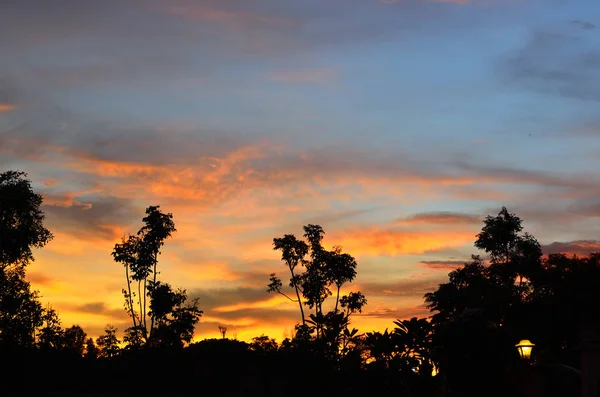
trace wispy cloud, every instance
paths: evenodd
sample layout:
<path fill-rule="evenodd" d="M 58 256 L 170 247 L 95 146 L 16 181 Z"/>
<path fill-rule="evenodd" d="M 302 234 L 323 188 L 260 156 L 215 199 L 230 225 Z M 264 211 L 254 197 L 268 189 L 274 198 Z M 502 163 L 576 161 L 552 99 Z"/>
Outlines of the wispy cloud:
<path fill-rule="evenodd" d="M 580 256 L 580 257 L 589 255 L 591 253 L 596 253 L 600 252 L 600 241 L 594 240 L 577 240 L 579 241 L 561 242 L 555 242 L 541 246 L 544 254 L 564 253 L 569 256 L 574 255 Z"/>
<path fill-rule="evenodd" d="M 468 261 L 456 260 L 450 260 L 428 261 L 424 261 L 418 262 L 425 267 L 430 269 L 441 270 L 453 270 L 462 267 Z"/>
<path fill-rule="evenodd" d="M 80 197 L 68 194 L 61 197 L 45 196 L 44 209 L 48 217 L 48 221 L 56 224 L 55 231 L 67 233 L 81 237 L 86 236 L 93 238 L 104 237 L 109 240 L 121 237 L 125 228 L 140 216 L 135 215 L 134 208 L 129 200 L 106 196 L 97 197 L 93 195 L 87 197 L 83 193 Z"/>
<path fill-rule="evenodd" d="M 576 21 L 569 26 L 565 25 L 552 29 L 540 29 L 533 31 L 530 38 L 526 43 L 505 65 L 508 76 L 512 82 L 542 93 L 579 99 L 596 101 L 600 100 L 599 72 L 600 54 L 597 50 L 592 36 L 594 25 L 588 22 Z"/>
<path fill-rule="evenodd" d="M 47 286 L 51 285 L 54 281 L 55 280 L 51 277 L 43 273 L 34 271 L 31 271 L 27 272 L 27 280 L 31 282 L 36 285 Z"/>
<path fill-rule="evenodd" d="M 16 109 L 17 107 L 16 105 L 7 103 L 0 103 L 0 113 L 6 112 L 10 112 Z"/>
<path fill-rule="evenodd" d="M 400 320 L 409 319 L 413 317 L 428 317 L 430 313 L 428 309 L 422 305 L 419 306 L 403 308 L 393 307 L 379 307 L 364 313 L 361 315 L 368 318 L 373 317 L 380 318 L 386 320 L 388 328 L 393 328 L 393 321 Z"/>
<path fill-rule="evenodd" d="M 582 28 L 583 29 L 587 30 L 591 30 L 596 28 L 596 25 L 590 22 L 582 20 L 573 20 L 571 23 Z"/>
<path fill-rule="evenodd" d="M 119 319 L 123 321 L 128 319 L 128 315 L 123 308 L 111 308 L 107 306 L 105 302 L 90 302 L 77 306 L 73 307 L 72 311 L 83 313 L 108 317 L 110 319 L 115 318 Z"/>
<path fill-rule="evenodd" d="M 438 212 L 419 213 L 403 218 L 399 219 L 395 222 L 398 224 L 476 224 L 481 223 L 483 219 L 481 216 L 447 211 L 440 211 Z"/>
<path fill-rule="evenodd" d="M 424 294 L 433 290 L 443 281 L 443 277 L 438 276 L 436 277 L 426 277 L 414 279 L 407 278 L 395 280 L 361 283 L 360 290 L 368 296 L 382 297 L 380 296 L 404 296 L 421 298 Z"/>

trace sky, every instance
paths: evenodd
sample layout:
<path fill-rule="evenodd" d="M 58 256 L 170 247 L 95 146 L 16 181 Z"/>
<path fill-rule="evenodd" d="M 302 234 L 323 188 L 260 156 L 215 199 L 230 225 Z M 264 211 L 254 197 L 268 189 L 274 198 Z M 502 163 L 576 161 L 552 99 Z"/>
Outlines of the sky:
<path fill-rule="evenodd" d="M 358 277 L 345 291 L 362 291 L 369 304 L 351 323 L 364 332 L 393 328 L 396 319 L 428 315 L 422 296 L 447 280 L 447 273 L 478 253 L 472 245 L 486 215 L 496 215 L 504 205 L 524 220 L 524 228 L 540 240 L 545 252 L 587 253 L 600 250 L 600 3 L 594 0 L 131 0 L 1 0 L 0 7 L 0 170 L 27 171 L 35 190 L 43 194 L 46 224 L 56 238 L 36 254 L 27 276 L 47 304 L 57 310 L 65 327 L 77 323 L 95 338 L 109 322 L 121 331 L 130 325 L 123 307 L 124 269 L 110 258 L 115 242 L 140 228 L 145 207 L 156 205 L 173 214 L 177 232 L 166 243 L 159 261 L 162 279 L 198 298 L 204 314 L 196 331 L 196 339 L 218 337 L 218 325 L 228 326 L 228 335 L 244 340 L 263 334 L 282 340 L 299 320 L 297 305 L 265 292 L 270 273 L 287 274 L 278 252 L 272 250 L 272 239 L 288 233 L 301 237 L 303 224 L 319 224 L 325 229 L 325 247 L 339 245 L 358 260 Z"/>

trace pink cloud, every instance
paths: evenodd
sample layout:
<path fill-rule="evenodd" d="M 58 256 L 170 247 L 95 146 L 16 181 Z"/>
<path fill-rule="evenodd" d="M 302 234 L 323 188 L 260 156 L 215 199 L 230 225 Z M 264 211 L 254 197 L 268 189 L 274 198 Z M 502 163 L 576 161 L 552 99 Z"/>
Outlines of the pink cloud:
<path fill-rule="evenodd" d="M 0 113 L 6 112 L 10 112 L 18 108 L 17 107 L 17 106 L 13 104 L 5 103 L 0 103 Z"/>
<path fill-rule="evenodd" d="M 591 253 L 595 253 L 600 252 L 600 241 L 594 240 L 576 240 L 578 241 L 562 242 L 555 242 L 542 246 L 542 249 L 545 255 L 546 254 L 563 253 L 569 256 L 576 255 L 580 257 L 586 256 Z"/>

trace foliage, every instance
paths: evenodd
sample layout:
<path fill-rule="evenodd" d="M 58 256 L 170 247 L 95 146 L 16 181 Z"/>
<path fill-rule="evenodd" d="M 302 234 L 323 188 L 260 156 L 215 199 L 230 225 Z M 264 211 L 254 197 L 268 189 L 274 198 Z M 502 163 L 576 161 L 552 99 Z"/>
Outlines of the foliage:
<path fill-rule="evenodd" d="M 78 325 L 74 325 L 64 330 L 64 346 L 65 350 L 81 358 L 84 354 L 86 346 L 86 340 L 87 336 L 83 328 Z"/>
<path fill-rule="evenodd" d="M 356 276 L 357 261 L 350 255 L 342 252 L 342 247 L 335 247 L 331 250 L 326 250 L 322 244 L 324 232 L 321 226 L 309 224 L 303 227 L 305 241 L 300 240 L 290 233 L 273 240 L 273 249 L 281 251 L 281 258 L 290 272 L 289 286 L 295 291 L 296 299 L 290 297 L 283 292 L 283 282 L 275 274 L 271 274 L 267 291 L 281 294 L 290 300 L 298 303 L 302 323 L 296 327 L 296 343 L 305 344 L 314 336 L 317 342 L 313 345 L 325 355 L 333 359 L 339 358 L 340 349 L 345 344 L 346 353 L 350 345 L 348 341 L 348 328 L 350 316 L 355 313 L 360 313 L 367 300 L 361 292 L 351 292 L 347 295 L 341 295 L 341 287 L 353 281 Z M 331 311 L 324 310 L 324 302 L 335 293 L 335 300 Z M 313 311 L 306 316 L 304 306 Z M 305 271 L 299 271 L 303 267 Z"/>
<path fill-rule="evenodd" d="M 195 325 L 197 324 L 202 313 L 198 308 L 198 301 L 197 297 L 186 304 L 187 298 L 187 294 L 185 290 L 179 289 L 174 292 L 169 284 L 164 284 L 159 281 L 149 287 L 150 305 L 150 316 L 155 319 L 155 332 L 152 339 L 150 340 L 152 344 L 174 347 L 183 345 L 183 342 L 189 343 L 193 339 Z"/>
<path fill-rule="evenodd" d="M 277 351 L 279 347 L 275 340 L 265 335 L 261 335 L 252 339 L 252 343 L 250 343 L 250 349 L 253 351 L 265 354 L 268 353 L 272 353 Z"/>
<path fill-rule="evenodd" d="M 10 265 L 25 265 L 33 260 L 32 248 L 41 248 L 53 238 L 52 234 L 44 227 L 43 222 L 45 217 L 40 207 L 43 200 L 41 195 L 33 192 L 26 173 L 17 171 L 8 171 L 0 174 L 0 266 L 4 268 Z"/>
<path fill-rule="evenodd" d="M 135 235 L 131 235 L 120 243 L 116 244 L 112 253 L 114 260 L 124 265 L 127 287 L 123 292 L 125 299 L 125 308 L 132 320 L 132 327 L 126 329 L 124 341 L 133 349 L 146 344 L 153 346 L 180 346 L 185 342 L 189 343 L 193 337 L 194 329 L 202 313 L 198 308 L 197 299 L 186 304 L 187 296 L 185 289 L 173 291 L 170 285 L 157 280 L 158 256 L 165 240 L 176 231 L 172 214 L 161 213 L 160 206 L 151 206 L 146 209 L 146 216 L 141 220 L 144 224 Z"/>
<path fill-rule="evenodd" d="M 475 246 L 490 255 L 490 261 L 487 265 L 480 256 L 472 256 L 472 261 L 461 268 L 452 271 L 449 275 L 449 283 L 441 284 L 437 290 L 424 296 L 430 310 L 437 312 L 433 317 L 435 323 L 454 320 L 467 311 L 481 310 L 489 320 L 497 324 L 503 323 L 510 310 L 514 307 L 529 300 L 536 283 L 543 272 L 541 247 L 535 238 L 527 233 L 522 233 L 522 220 L 504 207 L 496 217 L 485 217 L 483 229 L 477 236 Z"/>
<path fill-rule="evenodd" d="M 43 312 L 42 319 L 44 323 L 43 327 L 40 329 L 37 342 L 40 349 L 49 350 L 62 350 L 65 344 L 65 336 L 64 331 L 61 326 L 61 322 L 55 310 L 49 307 Z"/>
<path fill-rule="evenodd" d="M 497 382 L 506 377 L 516 357 L 515 343 L 522 338 L 536 341 L 536 354 L 538 359 L 564 361 L 567 354 L 580 347 L 579 330 L 600 312 L 594 303 L 600 297 L 597 286 L 600 282 L 599 254 L 592 254 L 588 258 L 568 257 L 563 254 L 553 254 L 543 259 L 540 245 L 532 235 L 523 232 L 522 220 L 504 207 L 496 217 L 486 216 L 481 232 L 477 236 L 475 246 L 490 255 L 487 262 L 477 255 L 472 256 L 472 261 L 450 273 L 448 282 L 440 285 L 436 290 L 425 295 L 425 301 L 432 312 L 433 336 L 433 359 L 454 387 L 468 387 L 463 374 L 469 372 L 479 379 Z"/>
<path fill-rule="evenodd" d="M 107 324 L 103 335 L 99 336 L 96 341 L 96 344 L 98 348 L 98 356 L 104 358 L 114 358 L 119 354 L 120 350 L 119 344 L 120 342 L 116 334 L 117 330 L 113 325 Z"/>
<path fill-rule="evenodd" d="M 30 283 L 25 280 L 25 270 L 22 265 L 0 268 L 0 342 L 8 345 L 29 346 L 33 346 L 34 342 L 36 328 L 42 326 L 43 322 L 42 316 L 44 311 L 39 301 L 39 296 L 37 291 L 32 291 Z"/>
<path fill-rule="evenodd" d="M 100 353 L 98 348 L 95 343 L 93 337 L 92 339 L 91 337 L 86 340 L 85 345 L 84 357 L 88 359 L 93 360 L 99 357 Z"/>
<path fill-rule="evenodd" d="M 400 353 L 399 358 L 404 361 L 401 368 L 409 368 L 414 371 L 425 374 L 431 374 L 434 366 L 433 359 L 434 354 L 433 349 L 433 326 L 428 319 L 414 317 L 408 320 L 398 320 L 393 323 L 397 326 L 393 332 L 394 338 L 399 349 Z"/>
<path fill-rule="evenodd" d="M 218 326 L 219 332 L 222 336 L 223 339 L 227 338 L 226 337 L 227 329 L 227 327 L 223 325 L 220 325 Z"/>
<path fill-rule="evenodd" d="M 0 174 L 0 342 L 10 345 L 33 346 L 35 329 L 42 325 L 42 316 L 43 312 L 37 291 L 32 291 L 30 283 L 25 280 L 25 268 L 33 259 L 32 248 L 41 248 L 53 238 L 52 234 L 43 226 L 44 215 L 41 209 L 42 196 L 33 191 L 26 173 L 15 171 L 8 171 Z"/>

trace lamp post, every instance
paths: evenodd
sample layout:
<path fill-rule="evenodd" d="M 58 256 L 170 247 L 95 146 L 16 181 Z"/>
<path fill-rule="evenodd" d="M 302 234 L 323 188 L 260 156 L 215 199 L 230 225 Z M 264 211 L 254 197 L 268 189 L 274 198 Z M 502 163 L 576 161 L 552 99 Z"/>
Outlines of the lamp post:
<path fill-rule="evenodd" d="M 552 384 L 556 387 L 560 386 L 557 395 L 566 396 L 577 396 L 581 395 L 581 387 L 586 385 L 585 379 L 582 376 L 581 371 L 566 364 L 544 360 L 540 362 L 534 362 L 531 357 L 532 350 L 535 344 L 525 338 L 515 345 L 519 353 L 521 360 L 525 362 L 525 367 L 527 370 L 521 373 L 521 382 L 523 388 L 530 391 L 525 394 L 531 394 L 533 390 L 537 390 L 545 385 Z M 599 394 L 585 394 L 584 392 L 583 397 L 591 396 L 596 396 Z M 595 384 L 594 387 L 599 387 Z"/>
<path fill-rule="evenodd" d="M 521 341 L 517 344 L 514 346 L 517 347 L 521 359 L 526 360 L 530 360 L 531 358 L 531 353 L 535 344 L 530 341 L 526 339 Z"/>

